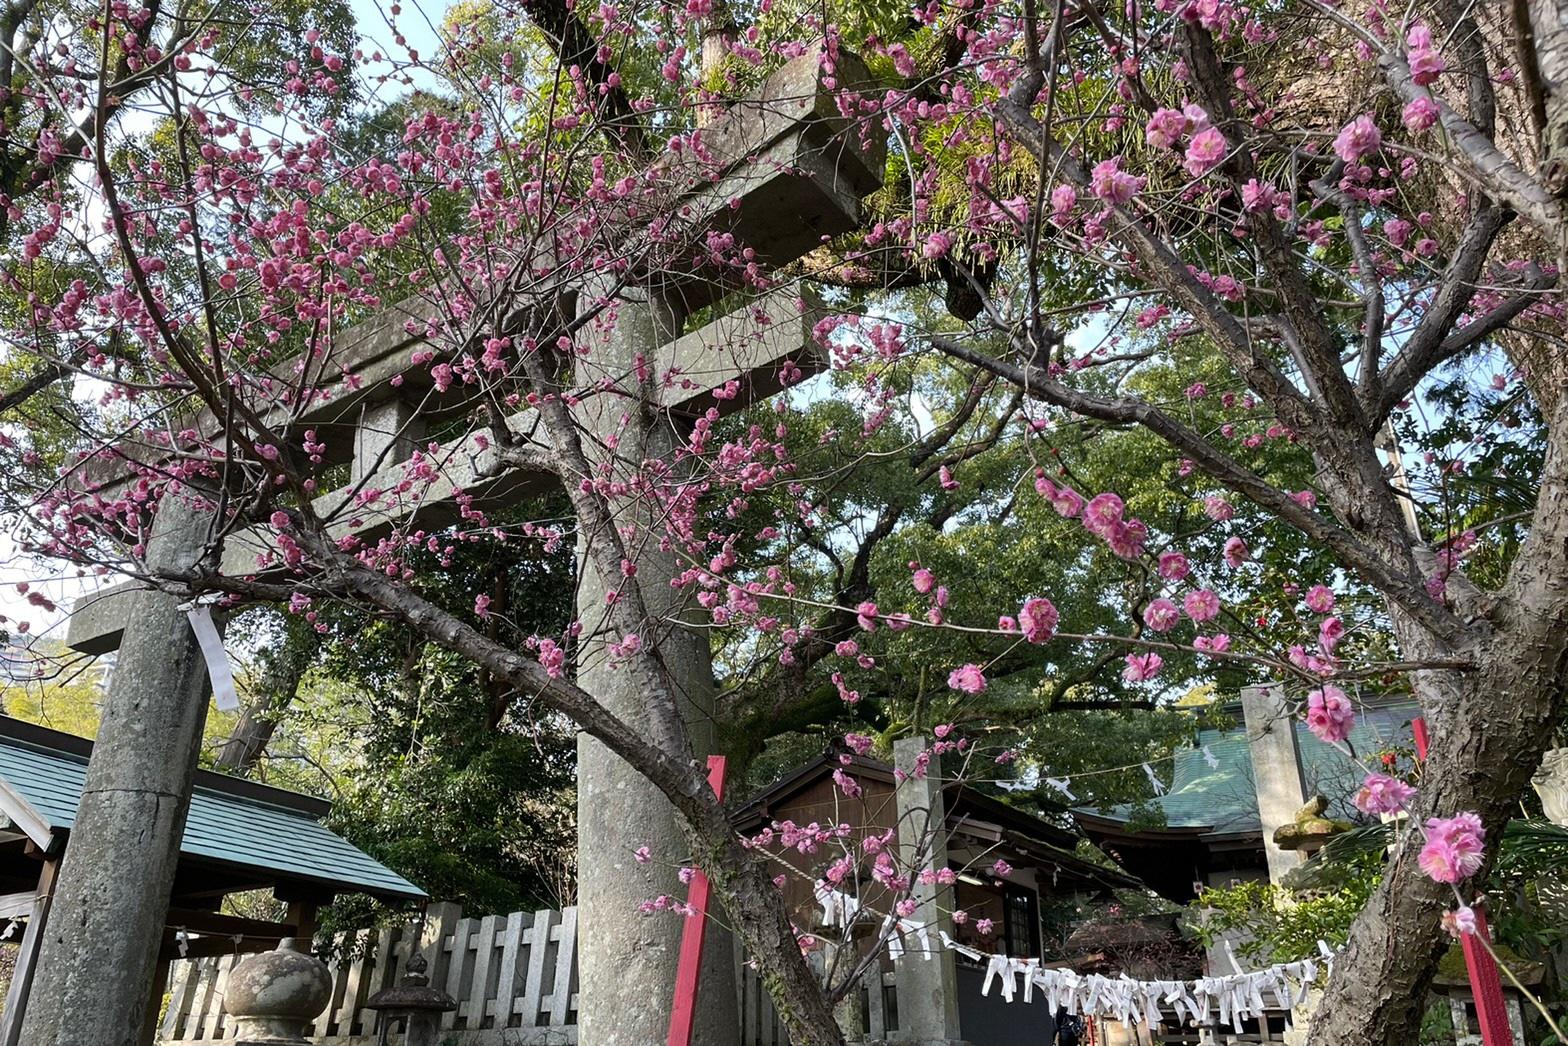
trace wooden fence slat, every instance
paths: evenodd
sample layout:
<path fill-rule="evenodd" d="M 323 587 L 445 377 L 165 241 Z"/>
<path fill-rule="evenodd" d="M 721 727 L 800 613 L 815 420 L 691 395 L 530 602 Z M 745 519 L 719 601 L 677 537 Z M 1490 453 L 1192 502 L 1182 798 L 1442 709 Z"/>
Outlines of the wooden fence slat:
<path fill-rule="evenodd" d="M 354 1026 L 363 999 L 368 997 L 364 990 L 373 958 L 370 949 L 370 940 L 373 930 L 351 932 L 347 939 L 347 954 L 353 957 L 347 968 L 343 996 L 340 1004 L 337 1008 L 337 1034 L 341 1036 L 353 1035 L 356 1030 Z"/>
<path fill-rule="evenodd" d="M 524 912 L 513 912 L 507 916 L 506 928 L 501 941 L 501 955 L 496 984 L 495 998 L 487 1006 L 488 1013 L 493 1019 L 493 1027 L 504 1030 L 512 1024 L 514 1001 L 524 981 L 525 969 L 523 954 L 526 946 L 524 932 L 532 926 L 533 914 Z"/>
<path fill-rule="evenodd" d="M 333 985 L 327 1006 L 313 1024 L 313 1037 L 323 1037 L 328 1034 L 336 1012 L 336 1004 L 341 995 L 346 972 L 340 960 L 331 967 Z M 346 934 L 339 933 L 332 938 L 333 955 L 342 957 L 346 943 Z"/>
<path fill-rule="evenodd" d="M 228 976 L 235 964 L 235 958 L 231 955 L 216 957 L 214 964 L 213 999 L 208 1016 L 208 1038 L 215 1040 L 223 1039 L 227 1015 L 223 1005 L 226 995 Z"/>
<path fill-rule="evenodd" d="M 171 982 L 170 999 L 159 1034 L 163 1039 L 174 1039 L 179 1036 L 188 1020 L 189 1009 L 194 998 L 198 979 L 198 970 L 194 964 L 187 962 L 178 962 L 171 966 Z"/>
<path fill-rule="evenodd" d="M 536 1027 L 542 1006 L 544 973 L 551 930 L 560 914 L 552 910 L 538 910 L 534 914 L 529 941 L 528 968 L 524 992 L 516 1007 L 521 1014 L 520 1028 L 528 1029 Z"/>
<path fill-rule="evenodd" d="M 565 1027 L 568 1023 L 567 1015 L 573 1000 L 577 919 L 577 908 L 573 906 L 563 909 L 560 925 L 549 935 L 557 940 L 557 959 L 555 967 L 554 990 L 550 1012 L 550 1027 Z"/>
<path fill-rule="evenodd" d="M 376 1014 L 364 1007 L 364 1002 L 377 993 L 397 983 L 394 975 L 398 973 L 396 960 L 395 943 L 400 936 L 400 927 L 385 927 L 376 934 L 376 944 L 374 949 L 368 952 L 371 956 L 371 966 L 356 1018 L 363 1034 L 374 1034 Z"/>
<path fill-rule="evenodd" d="M 205 962 L 200 1014 L 195 1026 L 195 1033 L 193 1038 L 199 1041 L 215 1038 L 221 1008 L 222 990 L 224 986 L 221 982 L 223 975 L 220 958 L 214 957 Z"/>
<path fill-rule="evenodd" d="M 480 920 L 475 940 L 475 959 L 466 1004 L 460 997 L 460 1014 L 466 1018 L 466 1029 L 484 1029 L 497 933 L 498 916 L 488 915 Z"/>

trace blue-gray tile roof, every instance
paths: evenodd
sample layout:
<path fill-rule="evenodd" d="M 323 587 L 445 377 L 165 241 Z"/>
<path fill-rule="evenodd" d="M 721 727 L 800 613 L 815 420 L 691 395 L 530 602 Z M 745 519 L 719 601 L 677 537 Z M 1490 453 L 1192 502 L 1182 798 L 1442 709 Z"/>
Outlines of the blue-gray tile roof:
<path fill-rule="evenodd" d="M 1261 832 L 1251 761 L 1245 728 L 1200 731 L 1194 746 L 1177 752 L 1168 792 L 1149 801 L 1163 809 L 1168 828 L 1203 829 L 1215 835 Z M 1330 815 L 1344 820 L 1358 817 L 1350 802 L 1364 775 L 1343 752 L 1318 740 L 1300 720 L 1295 725 L 1305 785 L 1309 794 L 1320 793 L 1330 799 Z M 1414 703 L 1360 708 L 1349 741 L 1362 759 L 1381 749 L 1410 743 L 1410 720 L 1419 713 Z M 1103 811 L 1088 807 L 1080 808 L 1084 814 L 1124 821 L 1131 819 L 1132 806 L 1125 804 Z M 1210 768 L 1202 752 L 1206 746 L 1219 765 Z"/>
<path fill-rule="evenodd" d="M 280 877 L 337 886 L 340 892 L 363 892 L 387 899 L 421 899 L 424 892 L 321 825 L 312 814 L 260 798 L 271 792 L 281 800 L 307 800 L 281 790 L 247 785 L 255 795 L 230 795 L 217 775 L 203 774 L 204 779 L 217 785 L 198 783 L 194 790 L 181 845 L 182 854 L 262 870 Z M 73 825 L 87 769 L 84 755 L 0 734 L 0 777 L 52 827 L 68 830 Z M 30 727 L 29 734 L 54 733 Z"/>

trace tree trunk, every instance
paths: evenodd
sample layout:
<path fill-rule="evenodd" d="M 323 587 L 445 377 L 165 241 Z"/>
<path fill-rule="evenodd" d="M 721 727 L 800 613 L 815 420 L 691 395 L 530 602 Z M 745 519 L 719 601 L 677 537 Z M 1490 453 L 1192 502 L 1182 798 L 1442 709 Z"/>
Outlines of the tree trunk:
<path fill-rule="evenodd" d="M 1421 672 L 1415 679 L 1417 693 L 1432 727 L 1432 743 L 1412 817 L 1419 820 L 1473 810 L 1486 824 L 1489 861 L 1551 738 L 1568 693 L 1568 438 L 1568 398 L 1560 395 L 1531 531 L 1504 586 L 1496 595 L 1482 597 L 1491 609 L 1486 620 L 1475 622 L 1479 640 L 1463 652 L 1479 667 L 1469 672 Z M 1414 1041 L 1438 960 L 1451 942 L 1440 926 L 1440 913 L 1456 904 L 1452 888 L 1429 879 L 1417 864 L 1421 840 L 1412 832 L 1389 861 L 1382 884 L 1355 921 L 1308 1035 L 1313 1046 L 1403 1046 Z M 1401 614 L 1393 615 L 1404 655 L 1421 659 L 1443 647 Z"/>
<path fill-rule="evenodd" d="M 766 864 L 740 846 L 722 811 L 718 823 L 693 831 L 696 851 L 714 854 L 705 866 L 730 924 L 754 965 L 793 1046 L 845 1046 L 845 1039 L 823 988 L 801 955 L 796 935 L 779 900 L 779 893 Z M 712 841 L 721 831 L 724 835 L 716 844 Z"/>
<path fill-rule="evenodd" d="M 281 645 L 267 654 L 258 683 L 256 701 L 244 710 L 220 749 L 214 764 L 217 769 L 242 775 L 250 774 L 269 745 L 281 717 L 296 697 L 299 686 L 319 647 L 319 636 L 311 624 L 291 614 L 285 622 L 286 631 Z"/>

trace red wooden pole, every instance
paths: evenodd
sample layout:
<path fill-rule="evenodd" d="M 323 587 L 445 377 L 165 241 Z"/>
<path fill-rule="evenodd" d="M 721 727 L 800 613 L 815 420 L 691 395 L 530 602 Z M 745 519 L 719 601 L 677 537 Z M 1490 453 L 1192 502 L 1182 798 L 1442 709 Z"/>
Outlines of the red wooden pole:
<path fill-rule="evenodd" d="M 1483 1046 L 1515 1046 L 1501 987 L 1500 972 L 1487 946 L 1489 938 L 1488 926 L 1479 902 L 1474 908 L 1476 927 L 1475 934 L 1461 934 L 1460 938 L 1480 1027 Z M 1425 760 L 1430 742 L 1424 718 L 1416 717 L 1412 723 L 1418 758 Z"/>
<path fill-rule="evenodd" d="M 701 960 L 711 885 L 705 874 L 699 869 L 694 869 L 689 886 L 688 902 L 695 913 L 686 919 L 680 948 L 677 978 L 667 1041 L 668 1046 L 691 1046 Z M 722 800 L 727 760 L 722 755 L 708 756 L 708 781 L 716 796 Z"/>

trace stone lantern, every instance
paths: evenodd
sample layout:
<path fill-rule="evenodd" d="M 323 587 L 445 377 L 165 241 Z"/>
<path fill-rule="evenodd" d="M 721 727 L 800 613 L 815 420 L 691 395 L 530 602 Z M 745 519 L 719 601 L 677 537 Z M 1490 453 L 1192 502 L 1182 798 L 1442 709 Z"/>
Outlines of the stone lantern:
<path fill-rule="evenodd" d="M 1331 819 L 1325 816 L 1328 806 L 1326 798 L 1318 794 L 1296 812 L 1293 821 L 1279 826 L 1273 834 L 1273 841 L 1282 850 L 1297 851 L 1305 857 L 1317 851 L 1330 839 L 1351 829 L 1349 822 Z"/>
<path fill-rule="evenodd" d="M 399 1020 L 403 1022 L 404 1039 L 403 1046 L 437 1046 L 441 1015 L 457 1008 L 457 1003 L 447 992 L 429 986 L 425 972 L 427 964 L 423 956 L 416 952 L 409 960 L 401 983 L 372 995 L 366 1002 L 367 1008 L 377 1011 L 379 1029 L 378 1046 L 387 1046 L 393 1023 Z"/>
<path fill-rule="evenodd" d="M 1432 984 L 1433 992 L 1445 998 L 1449 1005 L 1457 1046 L 1482 1046 L 1474 998 L 1462 947 L 1454 943 L 1444 955 Z M 1522 985 L 1528 988 L 1538 988 L 1545 980 L 1544 964 L 1526 961 L 1504 945 L 1497 943 L 1492 946 L 1501 964 L 1505 964 Z M 1502 992 L 1513 1043 L 1525 1043 L 1520 992 L 1509 983 L 1503 983 Z"/>
<path fill-rule="evenodd" d="M 238 1046 L 310 1046 L 303 1033 L 329 1003 L 332 988 L 330 974 L 325 964 L 313 956 L 299 950 L 294 938 L 284 938 L 275 950 L 256 954 L 237 964 L 229 974 L 224 997 L 224 1009 L 233 1020 L 232 1031 Z"/>

